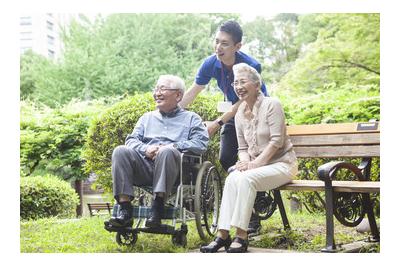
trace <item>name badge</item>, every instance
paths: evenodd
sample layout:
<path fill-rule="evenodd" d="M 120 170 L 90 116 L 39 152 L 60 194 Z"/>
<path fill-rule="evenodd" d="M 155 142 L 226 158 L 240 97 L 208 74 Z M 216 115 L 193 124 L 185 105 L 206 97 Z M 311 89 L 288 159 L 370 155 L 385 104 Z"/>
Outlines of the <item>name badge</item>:
<path fill-rule="evenodd" d="M 221 102 L 218 102 L 217 107 L 217 111 L 223 113 L 230 111 L 231 111 L 232 106 L 232 102 L 230 101 L 225 101 Z"/>

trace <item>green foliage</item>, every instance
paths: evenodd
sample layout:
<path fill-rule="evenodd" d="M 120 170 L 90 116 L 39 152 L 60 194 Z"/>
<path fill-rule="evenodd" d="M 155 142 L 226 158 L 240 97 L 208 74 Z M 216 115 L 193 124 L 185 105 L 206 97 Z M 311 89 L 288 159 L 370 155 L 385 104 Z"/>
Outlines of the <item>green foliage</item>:
<path fill-rule="evenodd" d="M 79 202 L 78 196 L 68 183 L 50 175 L 45 175 L 47 176 L 22 177 L 20 181 L 20 215 L 21 219 L 36 219 L 55 216 L 60 217 L 73 217 Z"/>
<path fill-rule="evenodd" d="M 50 173 L 61 177 L 66 180 L 72 181 L 87 178 L 82 169 L 83 161 L 81 158 L 81 152 L 91 117 L 95 116 L 105 104 L 99 101 L 97 102 L 72 102 L 62 108 L 54 109 L 40 108 L 30 102 L 21 102 L 20 143 L 20 167 L 22 176 L 34 175 L 44 173 Z"/>
<path fill-rule="evenodd" d="M 346 84 L 342 86 L 335 86 L 335 84 L 328 84 L 314 95 L 304 95 L 303 97 L 295 98 L 291 95 L 286 95 L 283 93 L 278 93 L 280 99 L 282 100 L 288 124 L 309 124 L 330 123 L 353 122 L 364 122 L 372 119 L 376 120 L 380 120 L 380 97 L 378 85 L 358 85 Z"/>
<path fill-rule="evenodd" d="M 144 113 L 155 109 L 154 100 L 151 93 L 137 94 L 122 101 L 109 108 L 100 116 L 94 119 L 89 128 L 83 155 L 85 159 L 85 169 L 87 173 L 94 172 L 97 177 L 96 184 L 104 189 L 110 191 L 112 187 L 111 168 L 111 157 L 114 148 L 125 143 L 126 136 L 131 133 L 137 121 Z M 216 102 L 220 99 L 220 95 L 206 95 L 200 94 L 190 108 L 190 110 L 196 112 L 202 117 L 204 121 L 216 119 L 218 115 L 216 111 Z M 204 158 L 211 161 L 216 164 L 218 160 L 219 140 L 219 136 L 216 136 L 211 142 L 207 152 Z"/>
<path fill-rule="evenodd" d="M 292 68 L 280 82 L 277 90 L 285 90 L 294 97 L 299 97 L 305 94 L 316 94 L 323 88 L 327 91 L 326 85 L 333 84 L 337 87 L 341 87 L 350 84 L 355 87 L 366 86 L 377 86 L 379 91 L 380 57 L 380 31 L 379 14 L 320 14 L 299 20 L 303 22 L 299 27 L 302 33 L 307 31 L 303 28 L 312 25 L 307 20 L 316 21 L 315 26 L 311 28 L 312 33 L 318 31 L 316 41 L 303 44 L 302 52 L 295 62 Z M 315 33 L 308 37 L 302 37 L 311 42 Z"/>

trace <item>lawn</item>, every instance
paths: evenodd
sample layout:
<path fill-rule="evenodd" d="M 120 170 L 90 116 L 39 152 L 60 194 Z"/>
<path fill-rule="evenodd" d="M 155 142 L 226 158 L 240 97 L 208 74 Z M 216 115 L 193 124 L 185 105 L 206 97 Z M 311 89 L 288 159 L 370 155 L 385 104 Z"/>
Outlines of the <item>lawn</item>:
<path fill-rule="evenodd" d="M 20 221 L 20 241 L 22 253 L 99 253 L 158 252 L 173 252 L 184 253 L 196 249 L 203 243 L 197 233 L 194 221 L 189 222 L 188 244 L 186 248 L 177 247 L 172 244 L 171 236 L 163 235 L 146 234 L 142 233 L 138 235 L 138 240 L 133 248 L 118 246 L 115 240 L 115 233 L 110 233 L 103 228 L 103 221 L 109 218 L 107 216 L 87 217 L 79 219 L 63 220 L 53 218 L 34 221 Z M 325 245 L 325 216 L 321 214 L 312 215 L 304 212 L 294 214 L 288 213 L 289 221 L 293 230 L 287 232 L 283 231 L 279 212 L 275 212 L 271 218 L 262 222 L 263 228 L 260 236 L 255 240 L 250 242 L 250 246 L 266 248 L 284 249 L 302 252 L 318 252 Z M 358 240 L 365 239 L 367 235 L 356 232 L 355 228 L 344 227 L 335 220 L 335 237 L 337 245 L 348 243 Z M 370 249 L 363 252 L 379 252 L 380 246 L 378 244 Z"/>

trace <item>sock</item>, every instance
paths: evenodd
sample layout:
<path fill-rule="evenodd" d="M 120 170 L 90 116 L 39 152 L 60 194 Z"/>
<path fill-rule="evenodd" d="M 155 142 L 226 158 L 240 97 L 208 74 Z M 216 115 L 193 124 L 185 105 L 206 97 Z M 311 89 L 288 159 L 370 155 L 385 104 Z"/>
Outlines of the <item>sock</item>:
<path fill-rule="evenodd" d="M 125 202 L 123 202 L 119 203 L 121 207 L 121 209 L 131 209 L 132 207 L 131 202 L 129 201 Z"/>

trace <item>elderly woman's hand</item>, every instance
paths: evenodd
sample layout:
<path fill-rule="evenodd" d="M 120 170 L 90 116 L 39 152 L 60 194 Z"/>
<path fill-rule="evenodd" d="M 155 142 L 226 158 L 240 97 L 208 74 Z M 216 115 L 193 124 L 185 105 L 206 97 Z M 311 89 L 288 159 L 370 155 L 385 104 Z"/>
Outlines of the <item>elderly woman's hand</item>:
<path fill-rule="evenodd" d="M 237 161 L 237 163 L 235 165 L 236 170 L 240 171 L 244 171 L 248 170 L 248 167 L 249 161 Z"/>

